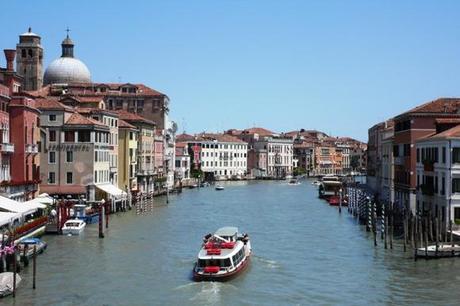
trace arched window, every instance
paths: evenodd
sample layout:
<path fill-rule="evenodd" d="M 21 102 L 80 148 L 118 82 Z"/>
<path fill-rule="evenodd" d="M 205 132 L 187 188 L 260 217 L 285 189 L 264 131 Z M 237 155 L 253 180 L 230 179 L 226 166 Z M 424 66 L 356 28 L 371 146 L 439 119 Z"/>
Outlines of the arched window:
<path fill-rule="evenodd" d="M 28 49 L 28 53 L 29 57 L 33 57 L 33 50 L 32 49 Z"/>
<path fill-rule="evenodd" d="M 27 50 L 23 49 L 21 51 L 21 55 L 24 59 L 26 56 L 26 51 Z"/>

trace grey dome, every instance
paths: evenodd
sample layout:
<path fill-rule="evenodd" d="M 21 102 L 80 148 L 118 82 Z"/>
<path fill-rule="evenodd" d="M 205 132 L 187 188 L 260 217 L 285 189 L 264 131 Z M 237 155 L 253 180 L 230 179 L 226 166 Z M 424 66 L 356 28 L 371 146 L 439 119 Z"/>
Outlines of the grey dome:
<path fill-rule="evenodd" d="M 86 65 L 81 61 L 75 58 L 71 57 L 60 57 L 52 62 L 47 68 L 44 74 L 44 84 L 69 83 L 90 83 L 91 79 L 90 72 Z"/>

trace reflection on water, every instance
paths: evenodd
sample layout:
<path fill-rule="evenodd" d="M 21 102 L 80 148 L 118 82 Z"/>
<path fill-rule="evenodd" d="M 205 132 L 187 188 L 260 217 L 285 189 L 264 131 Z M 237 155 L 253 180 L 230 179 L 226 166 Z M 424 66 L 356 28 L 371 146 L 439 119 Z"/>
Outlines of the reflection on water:
<path fill-rule="evenodd" d="M 305 181 L 299 186 L 290 186 L 282 182 L 228 182 L 224 191 L 217 192 L 212 188 L 185 190 L 182 194 L 171 196 L 169 205 L 164 205 L 164 199 L 158 198 L 154 214 L 137 216 L 134 211 L 128 213 L 111 216 L 110 227 L 105 239 L 98 238 L 96 225 L 89 225 L 82 236 L 44 236 L 49 245 L 44 255 L 39 256 L 37 290 L 32 291 L 31 268 L 26 269 L 22 274 L 24 280 L 14 301 L 11 297 L 1 301 L 5 304 L 28 305 L 275 305 L 324 305 L 425 304 L 452 305 L 456 304 L 460 287 L 460 261 L 455 259 L 432 261 L 413 261 L 409 252 L 403 254 L 401 245 L 396 242 L 394 250 L 384 250 L 381 243 L 375 250 L 371 235 L 364 230 L 344 211 L 340 216 L 336 209 L 317 199 L 315 186 Z M 229 283 L 195 283 L 191 281 L 191 272 L 203 235 L 225 225 L 233 225 L 250 234 L 254 253 L 250 268 Z"/>

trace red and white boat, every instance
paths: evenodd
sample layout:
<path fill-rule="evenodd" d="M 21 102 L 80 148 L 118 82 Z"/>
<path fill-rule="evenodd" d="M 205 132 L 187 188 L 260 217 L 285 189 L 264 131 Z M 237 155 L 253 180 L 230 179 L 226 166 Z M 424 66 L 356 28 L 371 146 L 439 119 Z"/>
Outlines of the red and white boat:
<path fill-rule="evenodd" d="M 329 205 L 334 206 L 340 206 L 340 196 L 334 195 L 335 196 L 331 196 L 328 200 Z M 348 206 L 348 204 L 347 197 L 343 197 L 342 200 L 342 206 Z"/>
<path fill-rule="evenodd" d="M 213 235 L 209 234 L 204 237 L 204 242 L 198 256 L 193 272 L 194 281 L 225 281 L 234 277 L 244 270 L 250 264 L 250 258 L 252 251 L 248 234 L 240 235 L 237 227 L 224 227 L 217 230 Z"/>

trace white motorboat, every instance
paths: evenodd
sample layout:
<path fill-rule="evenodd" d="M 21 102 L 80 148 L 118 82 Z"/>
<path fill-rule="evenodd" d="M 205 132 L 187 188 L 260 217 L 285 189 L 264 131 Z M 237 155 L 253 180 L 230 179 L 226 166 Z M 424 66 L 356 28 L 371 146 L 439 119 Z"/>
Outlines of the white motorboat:
<path fill-rule="evenodd" d="M 416 253 L 416 257 L 428 258 L 451 257 L 456 257 L 460 256 L 460 245 L 456 244 L 452 245 L 453 244 L 438 244 L 438 246 L 434 245 L 429 245 L 425 248 L 426 247 L 421 247 L 417 248 Z"/>
<path fill-rule="evenodd" d="M 2 272 L 4 273 L 0 273 L 0 297 L 8 296 L 9 295 L 13 293 L 13 285 L 14 277 L 13 272 Z M 22 280 L 20 276 L 16 273 L 16 286 L 14 287 L 18 288 L 19 285 Z"/>
<path fill-rule="evenodd" d="M 223 187 L 225 186 L 220 185 L 216 185 L 215 188 L 215 190 L 219 190 L 218 191 L 226 189 Z"/>
<path fill-rule="evenodd" d="M 24 258 L 24 254 L 28 259 L 32 257 L 34 253 L 34 249 L 36 250 L 37 254 L 43 253 L 44 251 L 47 247 L 47 243 L 42 240 L 38 238 L 25 238 L 27 239 L 22 239 L 18 244 L 18 248 L 20 256 Z"/>
<path fill-rule="evenodd" d="M 63 227 L 62 229 L 62 233 L 65 235 L 69 235 L 67 234 L 74 235 L 79 235 L 84 229 L 86 225 L 86 223 L 82 220 L 76 219 L 72 219 L 65 222 Z"/>
<path fill-rule="evenodd" d="M 204 242 L 198 256 L 193 272 L 194 281 L 225 281 L 234 277 L 244 270 L 249 264 L 252 251 L 248 234 L 239 235 L 237 227 L 224 227 L 217 230 L 213 235 L 209 234 L 204 237 Z"/>
<path fill-rule="evenodd" d="M 288 185 L 294 186 L 299 185 L 302 183 L 300 182 L 296 179 L 291 179 L 288 183 Z"/>

